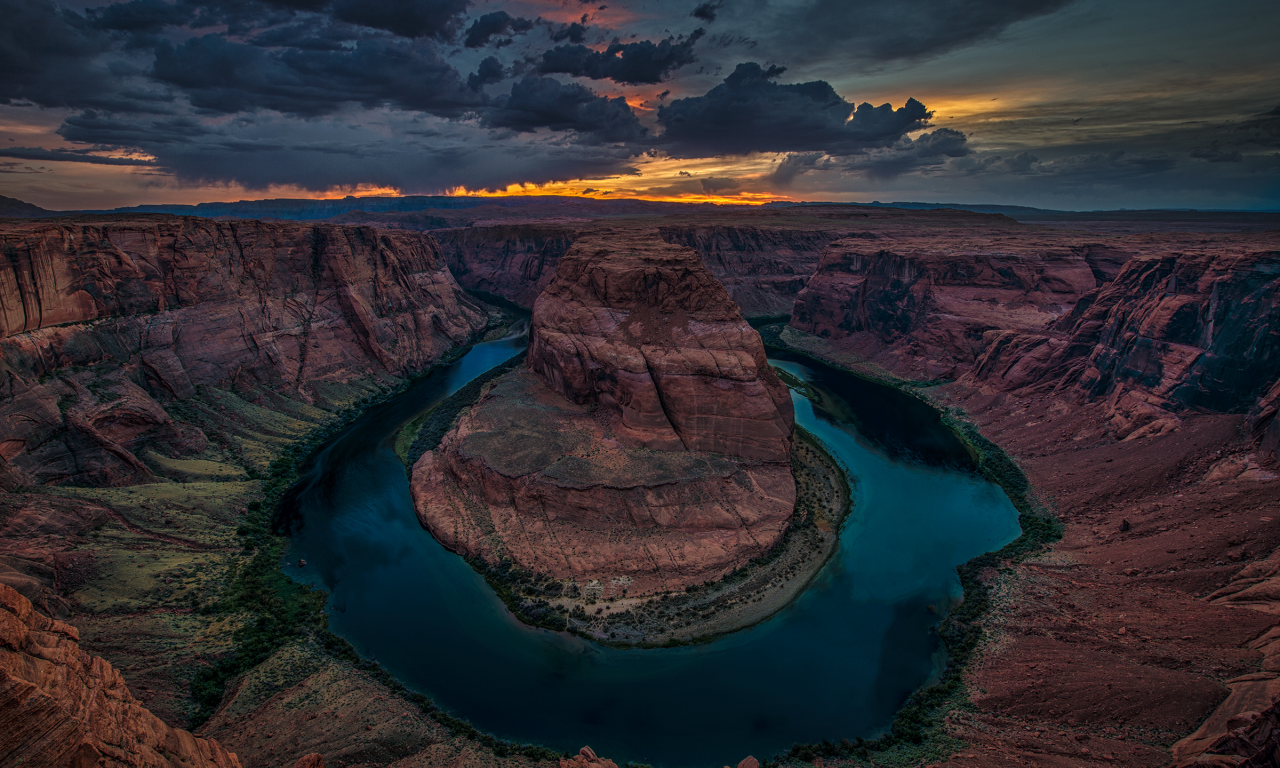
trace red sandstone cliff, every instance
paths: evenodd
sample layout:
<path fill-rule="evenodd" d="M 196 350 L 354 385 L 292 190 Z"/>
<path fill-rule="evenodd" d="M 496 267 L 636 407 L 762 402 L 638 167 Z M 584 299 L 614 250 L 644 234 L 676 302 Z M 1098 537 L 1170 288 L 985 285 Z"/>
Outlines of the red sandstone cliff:
<path fill-rule="evenodd" d="M 239 768 L 241 762 L 215 741 L 198 738 L 187 732 L 167 726 L 132 697 L 119 673 L 108 662 L 79 650 L 76 628 L 36 612 L 30 602 L 9 587 L 0 583 L 0 764 L 15 766 L 109 766 L 151 768 Z"/>
<path fill-rule="evenodd" d="M 818 269 L 796 300 L 791 326 L 826 339 L 847 339 L 843 344 L 903 375 L 925 378 L 956 377 L 971 367 L 984 349 L 983 333 L 997 329 L 1029 330 L 1042 328 L 1070 310 L 1080 298 L 1113 276 L 1127 256 L 1123 246 L 1088 244 L 1059 234 L 1013 224 L 1012 222 L 959 221 L 956 229 L 946 231 L 874 229 L 834 242 L 824 251 Z"/>
<path fill-rule="evenodd" d="M 459 290 L 430 236 L 365 228 L 283 222 L 223 221 L 155 215 L 94 217 L 6 223 L 0 233 L 6 268 L 0 271 L 0 354 L 6 376 L 0 383 L 0 479 L 6 485 L 74 482 L 116 484 L 148 480 L 150 473 L 133 453 L 141 439 L 160 441 L 179 453 L 204 448 L 204 435 L 171 419 L 156 400 L 188 398 L 202 385 L 262 384 L 312 400 L 323 382 L 405 374 L 423 368 L 486 324 L 485 313 Z"/>
<path fill-rule="evenodd" d="M 841 236 L 840 230 L 770 226 L 750 219 L 741 223 L 702 222 L 660 225 L 657 232 L 665 242 L 694 249 L 714 277 L 721 282 L 746 316 L 789 315 L 796 296 L 816 268 L 822 247 Z M 515 222 L 508 224 L 488 224 L 433 231 L 453 274 L 464 288 L 487 292 L 529 308 L 555 274 L 558 262 L 577 238 L 604 227 L 616 234 L 624 226 L 612 222 L 553 221 L 539 222 Z M 650 230 L 650 223 L 636 226 L 637 231 Z"/>
<path fill-rule="evenodd" d="M 1090 401 L 1105 401 L 1111 428 L 1118 438 L 1133 438 L 1169 431 L 1177 426 L 1179 413 L 1198 411 L 1239 413 L 1252 410 L 1252 424 L 1259 432 L 1274 429 L 1276 392 L 1280 391 L 1280 339 L 1275 330 L 1280 319 L 1280 236 L 1228 236 L 1192 244 L 1147 238 L 1155 252 L 1132 259 L 1112 282 L 1086 295 L 1061 320 L 1037 332 L 1001 330 L 988 333 L 972 377 L 985 386 L 1026 393 L 1073 388 Z"/>
<path fill-rule="evenodd" d="M 523 307 L 532 307 L 534 301 L 554 275 L 559 260 L 572 244 L 577 234 L 574 226 L 561 224 L 519 223 L 507 225 L 440 230 L 434 233 L 450 269 L 459 283 L 468 289 L 482 291 L 501 297 Z"/>
<path fill-rule="evenodd" d="M 665 244 L 640 234 L 602 231 L 579 240 L 561 260 L 555 279 L 537 300 L 532 318 L 528 364 L 555 390 L 576 403 L 599 403 L 613 418 L 613 428 L 624 444 L 667 450 L 708 451 L 773 462 L 788 461 L 793 418 L 789 393 L 768 365 L 759 335 L 748 325 L 725 291 L 690 249 Z"/>
<path fill-rule="evenodd" d="M 786 315 L 791 313 L 795 298 L 817 268 L 821 252 L 826 245 L 843 235 L 839 231 L 709 223 L 663 226 L 658 230 L 665 241 L 695 249 L 712 275 L 722 283 L 746 316 Z"/>

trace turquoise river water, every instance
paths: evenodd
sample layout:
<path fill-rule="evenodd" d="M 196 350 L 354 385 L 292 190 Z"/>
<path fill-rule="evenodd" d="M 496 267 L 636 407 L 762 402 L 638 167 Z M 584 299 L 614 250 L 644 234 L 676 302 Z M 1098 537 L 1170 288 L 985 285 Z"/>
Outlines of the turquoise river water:
<path fill-rule="evenodd" d="M 374 408 L 318 449 L 293 497 L 295 526 L 288 570 L 293 578 L 329 590 L 330 627 L 409 686 L 430 696 L 441 706 L 496 736 L 573 752 L 585 744 L 620 764 L 631 760 L 671 768 L 732 765 L 750 753 L 762 759 L 796 743 L 872 735 L 886 728 L 910 692 L 927 683 L 945 661 L 933 629 L 944 610 L 961 596 L 955 566 L 1018 537 L 1017 514 L 1002 490 L 973 474 L 970 457 L 933 411 L 915 398 L 810 361 L 775 354 L 773 365 L 809 382 L 814 401 L 793 392 L 797 422 L 818 436 L 849 469 L 855 482 L 853 511 L 843 529 L 839 549 L 801 597 L 768 621 L 705 645 L 670 649 L 609 649 L 573 636 L 528 627 L 515 620 L 480 576 L 420 527 L 411 504 L 405 471 L 392 446 L 399 427 L 482 373 L 524 350 L 523 337 L 478 344 L 464 358 L 427 376 L 402 395 Z"/>

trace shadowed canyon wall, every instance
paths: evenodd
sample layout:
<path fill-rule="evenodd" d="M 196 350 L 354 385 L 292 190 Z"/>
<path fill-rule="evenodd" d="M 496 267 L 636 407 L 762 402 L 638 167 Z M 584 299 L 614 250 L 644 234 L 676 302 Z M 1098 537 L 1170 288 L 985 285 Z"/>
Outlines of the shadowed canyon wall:
<path fill-rule="evenodd" d="M 7 226 L 0 239 L 6 263 L 0 274 L 0 355 L 6 376 L 0 384 L 0 471 L 9 485 L 75 482 L 108 485 L 142 481 L 149 473 L 132 451 L 142 440 L 157 440 L 178 453 L 202 450 L 205 438 L 197 430 L 175 423 L 158 401 L 191 397 L 200 386 L 263 385 L 308 401 L 323 398 L 326 385 L 362 377 L 403 375 L 423 368 L 487 323 L 485 312 L 459 290 L 430 236 L 360 227 L 210 220 L 155 215 L 42 221 Z"/>

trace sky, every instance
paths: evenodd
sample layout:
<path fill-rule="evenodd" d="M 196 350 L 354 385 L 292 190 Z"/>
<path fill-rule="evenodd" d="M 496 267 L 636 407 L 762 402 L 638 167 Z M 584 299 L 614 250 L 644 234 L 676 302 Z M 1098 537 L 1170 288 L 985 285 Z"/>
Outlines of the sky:
<path fill-rule="evenodd" d="M 416 194 L 552 194 L 744 203 L 786 200 L 958 202 L 1021 205 L 1071 210 L 1162 208 L 1280 210 L 1280 3 L 1270 0 L 729 0 L 131 0 L 0 0 L 0 194 L 56 210 L 284 197 Z"/>

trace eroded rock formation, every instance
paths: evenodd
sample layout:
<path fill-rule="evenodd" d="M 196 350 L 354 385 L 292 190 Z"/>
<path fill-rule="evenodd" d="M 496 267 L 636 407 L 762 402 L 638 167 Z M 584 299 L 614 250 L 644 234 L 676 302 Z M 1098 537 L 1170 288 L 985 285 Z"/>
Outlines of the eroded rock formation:
<path fill-rule="evenodd" d="M 561 261 L 557 275 L 535 304 L 530 336 L 529 367 L 540 374 L 550 387 L 576 403 L 597 403 L 612 416 L 612 426 L 623 444 L 666 450 L 708 451 L 773 462 L 787 462 L 794 416 L 788 392 L 767 363 L 760 338 L 693 251 L 628 233 L 601 232 L 580 240 Z"/>
<path fill-rule="evenodd" d="M 726 288 L 746 316 L 773 316 L 791 314 L 796 297 L 816 270 L 823 247 L 842 235 L 839 230 L 805 229 L 712 223 L 671 225 L 658 229 L 666 242 L 691 248 L 698 253 L 709 270 Z"/>
<path fill-rule="evenodd" d="M 527 370 L 503 376 L 434 451 L 426 452 L 413 468 L 412 490 L 420 519 L 448 548 L 493 562 L 506 558 L 531 571 L 573 581 L 604 594 L 643 594 L 678 589 L 717 578 L 768 550 L 784 532 L 796 501 L 789 460 L 793 415 L 788 391 L 768 366 L 760 338 L 691 250 L 663 243 L 654 234 L 583 238 L 561 259 L 556 276 L 535 305 Z"/>
<path fill-rule="evenodd" d="M 438 231 L 435 235 L 452 273 L 463 287 L 496 295 L 523 307 L 530 307 L 555 274 L 558 261 L 571 246 L 577 233 L 573 225 L 555 224 L 522 223 L 506 225 L 461 228 Z"/>
<path fill-rule="evenodd" d="M 77 629 L 35 611 L 30 602 L 6 585 L 0 583 L 0 763 L 7 765 L 56 766 L 85 766 L 102 765 L 150 768 L 240 768 L 240 761 L 215 741 L 198 738 L 187 732 L 167 726 L 133 698 L 119 673 L 108 662 L 79 650 Z"/>
<path fill-rule="evenodd" d="M 745 315 L 752 317 L 790 314 L 796 296 L 816 269 L 822 248 L 842 235 L 841 230 L 820 227 L 770 226 L 754 219 L 728 223 L 719 220 L 662 224 L 657 230 L 662 240 L 694 249 L 715 278 L 721 282 Z M 529 309 L 555 274 L 558 262 L 578 237 L 586 237 L 598 229 L 618 234 L 627 224 L 582 219 L 552 220 L 537 222 L 482 222 L 433 231 L 454 276 L 463 287 L 492 294 Z M 652 224 L 636 225 L 635 230 L 652 232 Z"/>
<path fill-rule="evenodd" d="M 1179 414 L 1192 410 L 1220 412 L 1252 412 L 1252 427 L 1261 432 L 1273 428 L 1280 369 L 1280 238 L 1265 235 L 1224 237 L 1206 243 L 1167 245 L 1161 251 L 1132 259 L 1113 281 L 1082 297 L 1066 316 L 1036 333 L 1007 329 L 987 333 L 984 350 L 973 373 L 975 379 L 1005 391 L 1036 392 L 1072 387 L 1089 400 L 1106 402 L 1114 435 L 1132 439 L 1177 428 Z"/>
<path fill-rule="evenodd" d="M 403 374 L 423 368 L 487 323 L 485 313 L 458 288 L 430 236 L 357 227 L 200 219 L 153 215 L 6 223 L 0 235 L 7 266 L 0 275 L 0 353 L 6 375 L 0 385 L 0 479 L 7 486 L 75 481 L 103 486 L 147 481 L 151 472 L 133 453 L 143 438 L 161 443 L 178 453 L 202 450 L 205 438 L 198 430 L 176 423 L 156 400 L 190 398 L 200 386 L 264 385 L 308 399 L 320 398 L 327 383 Z"/>
<path fill-rule="evenodd" d="M 1008 222 L 989 223 L 971 214 L 977 221 L 958 222 L 957 229 L 942 232 L 869 229 L 830 244 L 823 252 L 817 271 L 796 299 L 791 326 L 824 339 L 845 339 L 845 345 L 901 374 L 927 379 L 956 377 L 971 368 L 984 349 L 983 333 L 992 330 L 1030 330 L 1042 328 L 1068 312 L 1078 300 L 1112 277 L 1126 255 L 1121 247 L 1092 245 Z"/>

